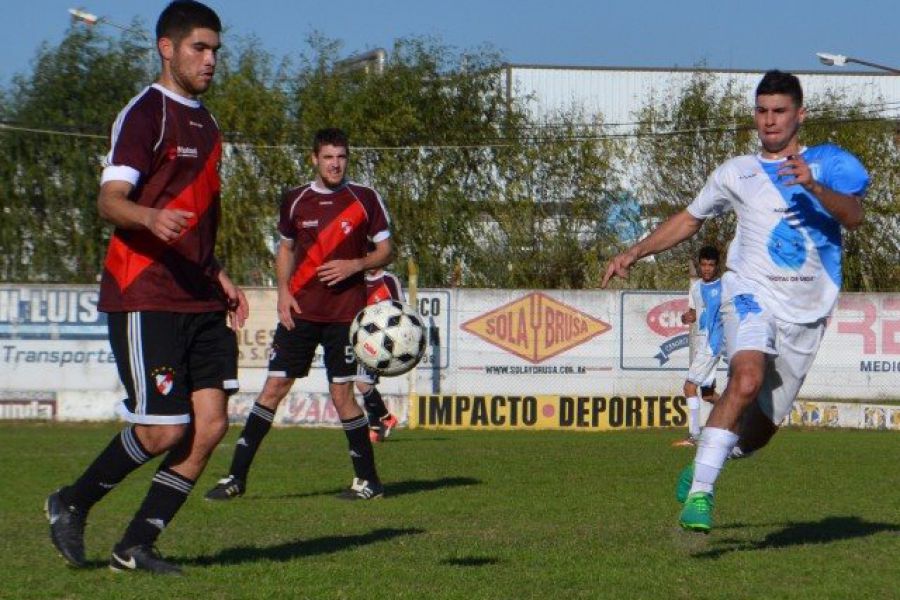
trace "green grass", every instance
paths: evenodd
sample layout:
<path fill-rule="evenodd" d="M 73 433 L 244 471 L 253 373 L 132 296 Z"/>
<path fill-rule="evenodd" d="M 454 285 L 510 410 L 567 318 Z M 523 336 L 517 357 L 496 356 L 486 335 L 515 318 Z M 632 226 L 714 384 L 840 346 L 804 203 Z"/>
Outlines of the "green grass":
<path fill-rule="evenodd" d="M 144 466 L 99 504 L 90 515 L 86 538 L 90 568 L 77 570 L 66 567 L 49 542 L 42 506 L 46 493 L 75 478 L 118 429 L 116 425 L 16 424 L 0 424 L 4 492 L 0 497 L 0 598 L 541 598 L 896 598 L 900 549 L 900 476 L 897 433 L 827 430 L 785 430 L 757 457 L 729 464 L 720 480 L 713 534 L 706 536 L 681 532 L 675 525 L 679 509 L 673 498 L 674 478 L 694 452 L 668 447 L 683 432 L 659 431 L 608 433 L 399 431 L 376 451 L 389 496 L 382 501 L 346 503 L 332 497 L 351 477 L 344 436 L 339 430 L 275 429 L 262 446 L 246 497 L 227 503 L 208 503 L 201 496 L 226 469 L 238 429 L 232 428 L 185 507 L 159 541 L 162 554 L 186 568 L 185 578 L 112 573 L 105 567 L 110 551 L 142 497 L 154 467 Z"/>

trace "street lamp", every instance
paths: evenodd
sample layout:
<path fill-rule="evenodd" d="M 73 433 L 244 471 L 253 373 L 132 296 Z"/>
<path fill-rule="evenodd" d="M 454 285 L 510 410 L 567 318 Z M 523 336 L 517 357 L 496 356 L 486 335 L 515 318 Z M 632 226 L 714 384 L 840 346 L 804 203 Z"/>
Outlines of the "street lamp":
<path fill-rule="evenodd" d="M 155 45 L 145 31 L 131 26 L 126 26 L 113 22 L 102 16 L 99 16 L 81 9 L 71 8 L 67 10 L 71 17 L 73 22 L 81 22 L 88 26 L 105 25 L 111 26 L 125 32 L 130 32 L 136 34 L 144 44 L 147 52 L 147 62 L 148 72 L 152 73 L 155 62 L 156 54 L 156 50 Z"/>
<path fill-rule="evenodd" d="M 900 74 L 900 69 L 894 68 L 839 54 L 826 53 L 822 52 L 815 53 L 822 64 L 830 66 L 846 66 L 847 63 L 854 63 L 874 68 L 895 74 Z"/>

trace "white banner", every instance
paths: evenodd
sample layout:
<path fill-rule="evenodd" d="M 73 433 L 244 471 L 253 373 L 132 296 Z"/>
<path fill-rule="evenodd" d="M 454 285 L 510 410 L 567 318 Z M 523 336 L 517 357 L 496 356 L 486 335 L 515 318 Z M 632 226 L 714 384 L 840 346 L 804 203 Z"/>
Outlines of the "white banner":
<path fill-rule="evenodd" d="M 415 390 L 410 390 L 407 376 L 382 379 L 380 390 L 397 401 L 413 393 L 455 395 L 663 396 L 679 396 L 688 364 L 687 328 L 680 323 L 680 315 L 687 306 L 686 295 L 675 292 L 611 291 L 565 291 L 420 289 L 417 307 L 430 327 L 428 352 L 415 373 Z M 0 398 L 10 402 L 0 408 L 0 419 L 32 414 L 37 418 L 106 418 L 122 391 L 106 335 L 106 316 L 96 310 L 97 288 L 93 286 L 0 286 Z M 801 392 L 801 398 L 875 401 L 897 397 L 900 378 L 900 294 L 843 294 L 827 329 L 820 352 Z M 252 317 L 239 335 L 241 402 L 259 392 L 265 380 L 268 349 L 276 322 L 274 289 L 248 289 Z M 328 392 L 321 354 L 308 377 L 297 382 L 293 393 L 317 398 Z M 111 398 L 109 409 L 95 405 L 99 398 Z M 725 386 L 726 372 L 719 373 L 719 390 Z M 38 394 L 29 400 L 23 393 Z"/>

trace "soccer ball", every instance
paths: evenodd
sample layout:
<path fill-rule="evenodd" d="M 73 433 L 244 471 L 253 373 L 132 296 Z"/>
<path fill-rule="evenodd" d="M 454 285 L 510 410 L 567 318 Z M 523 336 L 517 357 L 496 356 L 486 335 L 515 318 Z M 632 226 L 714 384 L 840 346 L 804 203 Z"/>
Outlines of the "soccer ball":
<path fill-rule="evenodd" d="M 395 376 L 405 373 L 415 367 L 423 356 L 426 346 L 426 331 L 421 317 L 410 305 L 395 300 L 386 300 L 366 307 L 357 314 L 350 326 L 350 342 L 358 359 L 368 368 L 386 376 Z"/>

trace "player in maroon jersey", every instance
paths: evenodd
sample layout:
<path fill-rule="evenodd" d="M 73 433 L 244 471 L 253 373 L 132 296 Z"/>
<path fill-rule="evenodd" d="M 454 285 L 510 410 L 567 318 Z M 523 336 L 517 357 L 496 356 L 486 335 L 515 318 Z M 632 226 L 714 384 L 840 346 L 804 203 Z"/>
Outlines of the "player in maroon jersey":
<path fill-rule="evenodd" d="M 110 341 L 126 396 L 117 411 L 128 424 L 75 482 L 49 495 L 46 505 L 52 541 L 64 558 L 75 567 L 85 565 L 83 534 L 88 510 L 129 474 L 156 455 L 165 454 L 143 502 L 111 556 L 110 567 L 115 570 L 140 570 L 165 574 L 179 573 L 181 568 L 161 558 L 155 548 L 156 539 L 180 509 L 227 428 L 226 397 L 237 389 L 237 340 L 232 327 L 240 327 L 248 315 L 247 299 L 221 268 L 213 253 L 220 214 L 219 163 L 223 144 L 215 121 L 197 97 L 207 90 L 214 75 L 221 28 L 217 14 L 207 6 L 191 0 L 175 0 L 162 11 L 155 30 L 162 64 L 159 80 L 132 99 L 120 113 L 112 129 L 112 147 L 106 159 L 98 200 L 99 215 L 115 226 L 105 261 L 98 308 L 108 314 Z"/>
<path fill-rule="evenodd" d="M 345 177 L 349 152 L 347 135 L 339 129 L 322 129 L 315 134 L 311 158 L 317 175 L 313 182 L 288 190 L 282 198 L 278 229 L 282 237 L 276 256 L 277 308 L 279 320 L 271 349 L 266 382 L 252 409 L 236 446 L 229 473 L 205 497 L 212 500 L 227 500 L 243 494 L 252 460 L 262 440 L 270 429 L 277 406 L 290 390 L 295 380 L 307 376 L 319 343 L 324 347 L 324 358 L 330 393 L 347 438 L 355 476 L 340 498 L 365 500 L 383 496 L 384 489 L 377 475 L 367 419 L 355 400 L 352 386 L 357 374 L 355 355 L 349 341 L 350 322 L 366 303 L 365 271 L 389 264 L 392 254 L 388 213 L 380 197 L 373 189 L 348 181 Z M 369 243 L 375 248 L 367 253 Z"/>
<path fill-rule="evenodd" d="M 397 417 L 389 412 L 377 387 L 379 380 L 378 374 L 359 363 L 356 384 L 357 390 L 362 394 L 364 406 L 368 417 L 370 438 L 373 442 L 381 442 L 389 436 L 398 423 Z M 397 300 L 405 303 L 405 298 L 400 281 L 394 274 L 379 268 L 371 270 L 366 272 L 367 306 L 388 300 Z"/>

